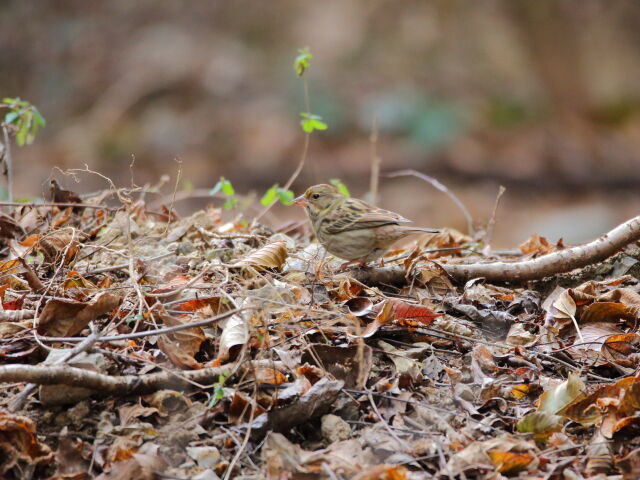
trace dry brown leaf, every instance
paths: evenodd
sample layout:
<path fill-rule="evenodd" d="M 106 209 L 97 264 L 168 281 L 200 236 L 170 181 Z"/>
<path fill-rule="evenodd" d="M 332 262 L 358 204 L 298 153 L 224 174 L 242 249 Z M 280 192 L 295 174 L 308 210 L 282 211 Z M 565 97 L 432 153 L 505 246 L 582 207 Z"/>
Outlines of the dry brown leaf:
<path fill-rule="evenodd" d="M 15 276 L 18 272 L 21 264 L 19 259 L 12 259 L 4 262 L 0 264 L 0 285 L 8 285 L 12 288 L 14 288 L 21 285 L 19 280 Z"/>
<path fill-rule="evenodd" d="M 216 365 L 220 365 L 229 359 L 234 348 L 244 345 L 249 341 L 249 328 L 250 314 L 243 312 L 240 314 L 236 314 L 227 319 L 224 323 L 222 334 L 220 336 L 218 357 L 216 360 Z"/>
<path fill-rule="evenodd" d="M 152 480 L 158 477 L 158 473 L 164 472 L 168 466 L 166 461 L 157 452 L 159 446 L 150 442 L 143 445 L 137 453 L 134 448 L 128 451 L 121 457 L 117 457 L 113 460 L 119 460 L 114 462 L 111 466 L 111 470 L 96 477 L 96 480 L 129 480 L 133 479 L 140 480 Z"/>
<path fill-rule="evenodd" d="M 170 359 L 173 364 L 180 368 L 187 369 L 198 369 L 203 367 L 194 358 L 200 349 L 201 344 L 205 339 L 204 330 L 200 327 L 195 327 L 177 331 L 158 336 L 158 346 L 163 353 Z M 182 325 L 188 322 L 164 313 L 159 314 L 165 326 L 169 327 Z"/>
<path fill-rule="evenodd" d="M 438 234 L 426 236 L 420 242 L 420 247 L 426 250 L 447 249 L 461 247 L 463 244 L 471 242 L 473 239 L 469 236 L 464 234 L 459 231 L 452 228 L 444 228 Z M 428 254 L 430 258 L 434 258 L 451 255 L 452 251 L 442 251 Z"/>
<path fill-rule="evenodd" d="M 533 233 L 530 238 L 518 247 L 524 255 L 544 255 L 564 248 L 563 239 L 558 240 L 556 245 L 551 244 L 546 238 Z"/>
<path fill-rule="evenodd" d="M 25 233 L 20 225 L 12 217 L 8 215 L 3 212 L 0 212 L 0 239 L 10 239 L 15 238 Z"/>
<path fill-rule="evenodd" d="M 66 252 L 64 262 L 67 263 L 76 256 L 79 250 L 79 241 L 85 238 L 85 235 L 72 227 L 67 227 L 56 230 L 46 235 L 42 236 L 39 240 L 36 248 L 43 253 L 46 261 L 51 262 L 57 262 L 62 254 Z"/>
<path fill-rule="evenodd" d="M 153 410 L 157 411 L 159 415 L 164 417 L 186 411 L 192 404 L 191 400 L 181 393 L 173 390 L 161 390 L 145 396 L 144 400 L 152 406 Z"/>
<path fill-rule="evenodd" d="M 445 271 L 442 266 L 432 261 L 423 259 L 419 257 L 409 265 L 405 264 L 405 268 L 410 278 L 415 278 L 418 283 L 423 285 L 430 293 L 441 297 L 453 291 L 454 287 L 448 275 Z"/>
<path fill-rule="evenodd" d="M 68 300 L 52 299 L 47 302 L 40 315 L 38 322 L 38 333 L 42 335 L 65 337 L 75 335 L 84 329 L 89 323 L 98 317 L 113 310 L 120 302 L 121 298 L 117 295 L 107 292 L 101 292 L 95 296 L 93 300 L 87 303 Z"/>
<path fill-rule="evenodd" d="M 353 480 L 406 480 L 407 476 L 407 470 L 405 467 L 396 465 L 387 465 L 383 464 L 370 467 L 364 471 L 353 477 Z"/>
<path fill-rule="evenodd" d="M 286 377 L 279 371 L 271 368 L 263 367 L 256 367 L 251 373 L 251 378 L 255 379 L 258 384 L 266 384 L 279 385 L 287 381 Z"/>
<path fill-rule="evenodd" d="M 0 410 L 0 462 L 0 476 L 13 471 L 14 467 L 19 467 L 13 472 L 18 476 L 22 476 L 20 472 L 24 472 L 23 468 L 27 465 L 44 465 L 53 462 L 53 453 L 46 444 L 40 443 L 36 434 L 35 424 L 30 418 L 11 414 Z"/>
<path fill-rule="evenodd" d="M 593 322 L 587 324 L 581 328 L 584 343 L 577 343 L 567 349 L 567 353 L 569 353 L 575 361 L 582 362 L 594 366 L 601 365 L 607 362 L 600 353 L 606 339 L 611 336 L 623 333 L 618 326 L 612 322 Z"/>
<path fill-rule="evenodd" d="M 638 312 L 637 308 L 640 308 L 640 294 L 631 288 L 619 288 L 607 292 L 597 297 L 598 302 L 619 302 L 631 308 L 637 307 L 635 311 Z"/>
<path fill-rule="evenodd" d="M 234 264 L 235 267 L 245 267 L 249 266 L 258 269 L 270 269 L 268 268 L 280 269 L 284 264 L 288 256 L 286 244 L 284 241 L 277 241 L 266 245 L 254 251 Z"/>
<path fill-rule="evenodd" d="M 40 234 L 32 234 L 27 237 L 21 241 L 20 240 L 19 245 L 26 247 L 32 247 L 37 244 L 40 239 L 42 235 Z"/>
<path fill-rule="evenodd" d="M 96 285 L 92 282 L 82 276 L 79 272 L 75 271 L 70 271 L 67 275 L 65 280 L 63 284 L 63 289 L 68 289 L 72 288 L 85 289 L 91 291 L 96 291 Z"/>
<path fill-rule="evenodd" d="M 300 361 L 302 365 L 307 364 L 323 368 L 327 372 L 335 379 L 344 381 L 347 388 L 363 388 L 368 378 L 372 367 L 373 359 L 373 352 L 371 347 L 365 344 L 360 345 L 353 345 L 346 347 L 341 347 L 316 343 L 308 346 L 305 350 Z M 304 375 L 304 373 L 298 372 L 299 374 Z"/>
<path fill-rule="evenodd" d="M 492 450 L 487 453 L 495 467 L 497 472 L 508 475 L 512 475 L 527 469 L 528 465 L 536 458 L 530 453 L 518 453 L 499 450 Z"/>
<path fill-rule="evenodd" d="M 633 306 L 629 306 L 622 303 L 612 302 L 605 302 L 599 301 L 593 303 L 585 308 L 580 318 L 581 323 L 599 322 L 607 320 L 611 321 L 615 321 L 622 318 L 632 320 L 638 319 L 638 308 Z"/>

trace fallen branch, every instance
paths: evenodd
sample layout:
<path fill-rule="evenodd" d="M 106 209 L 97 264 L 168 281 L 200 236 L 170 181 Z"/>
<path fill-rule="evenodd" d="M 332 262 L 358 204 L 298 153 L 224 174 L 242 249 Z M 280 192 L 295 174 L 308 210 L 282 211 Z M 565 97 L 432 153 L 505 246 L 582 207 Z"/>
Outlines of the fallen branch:
<path fill-rule="evenodd" d="M 244 363 L 237 361 L 220 366 L 194 370 L 173 372 L 168 370 L 157 373 L 142 375 L 136 375 L 114 376 L 80 368 L 63 365 L 9 365 L 0 367 L 0 384 L 14 382 L 25 382 L 37 385 L 67 385 L 95 390 L 101 394 L 122 395 L 150 393 L 165 388 L 183 390 L 194 384 L 208 385 L 219 381 L 220 375 L 228 376 L 240 368 L 250 373 L 257 368 L 269 368 L 284 372 L 287 368 L 282 361 L 264 360 L 252 360 Z"/>
<path fill-rule="evenodd" d="M 14 322 L 26 319 L 33 319 L 35 315 L 36 311 L 31 309 L 25 309 L 21 310 L 0 310 L 0 322 L 9 321 Z"/>
<path fill-rule="evenodd" d="M 491 282 L 518 282 L 541 279 L 550 276 L 570 271 L 603 261 L 631 243 L 640 240 L 640 215 L 627 221 L 590 243 L 558 251 L 533 259 L 515 262 L 503 262 L 460 264 L 441 263 L 442 268 L 455 280 L 462 281 L 481 277 Z M 406 271 L 400 266 L 390 266 L 378 268 L 355 270 L 349 273 L 357 280 L 364 283 L 392 284 L 396 285 L 406 282 Z"/>
<path fill-rule="evenodd" d="M 96 340 L 100 335 L 99 331 L 91 321 L 90 326 L 91 333 L 86 339 L 67 351 L 63 356 L 57 359 L 54 363 L 49 365 L 55 366 L 58 365 L 63 365 L 69 360 L 84 352 L 92 347 Z M 21 409 L 29 396 L 37 387 L 37 383 L 29 383 L 9 404 L 9 410 L 14 412 Z"/>
<path fill-rule="evenodd" d="M 92 389 L 104 394 L 120 395 L 139 394 L 144 394 L 167 388 L 179 390 L 187 388 L 191 382 L 209 384 L 218 381 L 219 376 L 232 371 L 235 366 L 234 362 L 222 366 L 190 371 L 182 371 L 175 373 L 168 371 L 145 375 L 112 376 L 84 369 L 67 366 L 49 366 L 9 365 L 0 367 L 0 383 L 15 382 L 26 382 L 39 385 L 54 385 L 59 384 Z"/>

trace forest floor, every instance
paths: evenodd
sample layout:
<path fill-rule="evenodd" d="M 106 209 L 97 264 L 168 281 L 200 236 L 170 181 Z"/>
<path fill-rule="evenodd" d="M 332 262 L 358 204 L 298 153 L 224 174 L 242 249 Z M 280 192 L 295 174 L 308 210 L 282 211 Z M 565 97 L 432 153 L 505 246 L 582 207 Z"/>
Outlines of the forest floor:
<path fill-rule="evenodd" d="M 10 206 L 0 219 L 0 477 L 10 479 L 367 479 L 520 479 L 640 478 L 640 395 L 638 322 L 640 318 L 639 249 L 633 244 L 596 265 L 534 281 L 491 282 L 479 277 L 464 282 L 446 273 L 449 264 L 533 259 L 567 249 L 535 235 L 514 252 L 493 252 L 480 237 L 449 230 L 423 237 L 385 257 L 385 267 L 404 273 L 380 282 L 380 265 L 338 272 L 338 263 L 311 239 L 305 222 L 292 223 L 276 230 L 250 220 L 222 221 L 222 210 L 212 206 L 179 219 L 170 202 L 153 202 L 145 192 L 113 188 L 80 201 L 72 192 L 61 192 L 62 204 Z"/>

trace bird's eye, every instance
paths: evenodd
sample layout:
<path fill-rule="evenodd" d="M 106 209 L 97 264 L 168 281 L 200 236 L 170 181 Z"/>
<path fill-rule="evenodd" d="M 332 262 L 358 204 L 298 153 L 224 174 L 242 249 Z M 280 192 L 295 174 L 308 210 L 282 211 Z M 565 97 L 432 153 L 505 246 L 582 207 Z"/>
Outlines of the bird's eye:
<path fill-rule="evenodd" d="M 317 193 L 316 193 L 312 195 L 313 200 L 314 199 L 317 199 L 321 196 Z"/>

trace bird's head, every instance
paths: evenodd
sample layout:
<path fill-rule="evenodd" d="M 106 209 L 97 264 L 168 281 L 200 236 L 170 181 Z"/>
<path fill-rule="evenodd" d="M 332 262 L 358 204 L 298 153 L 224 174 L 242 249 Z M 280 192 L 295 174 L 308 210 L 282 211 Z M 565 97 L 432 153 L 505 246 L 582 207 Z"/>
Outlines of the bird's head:
<path fill-rule="evenodd" d="M 307 207 L 306 208 L 310 215 L 316 215 L 320 212 L 324 211 L 331 207 L 335 202 L 344 198 L 344 196 L 340 193 L 336 187 L 326 184 L 320 184 L 308 188 L 305 193 L 294 200 L 295 205 Z"/>

